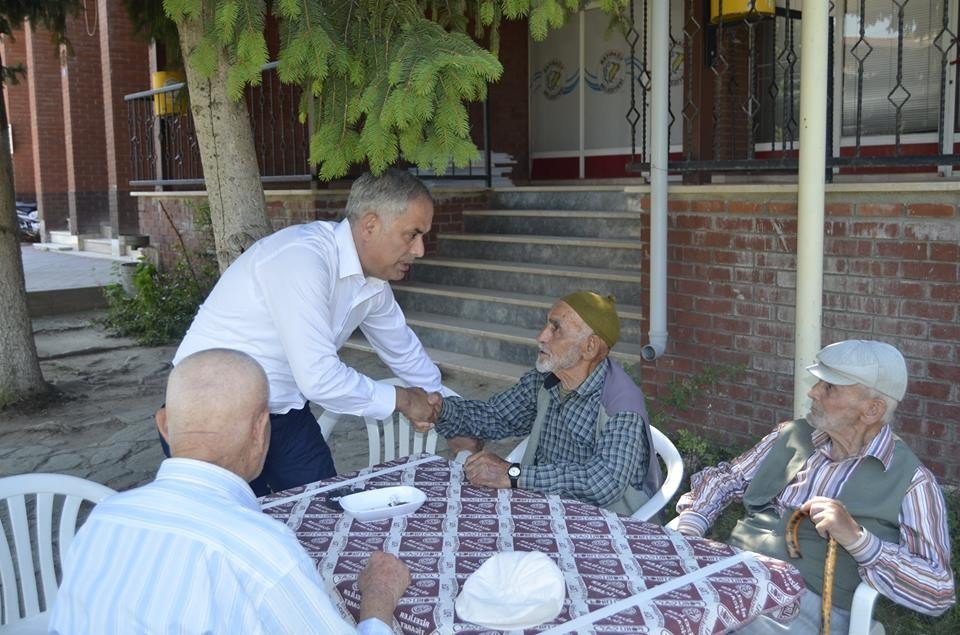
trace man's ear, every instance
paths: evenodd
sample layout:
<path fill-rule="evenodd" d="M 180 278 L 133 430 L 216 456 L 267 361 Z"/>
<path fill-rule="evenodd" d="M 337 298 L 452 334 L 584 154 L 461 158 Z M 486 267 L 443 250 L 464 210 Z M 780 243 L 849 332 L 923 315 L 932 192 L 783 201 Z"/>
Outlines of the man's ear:
<path fill-rule="evenodd" d="M 166 411 L 165 406 L 161 406 L 155 413 L 155 421 L 158 431 L 164 440 L 169 446 L 168 429 Z"/>
<path fill-rule="evenodd" d="M 361 217 L 358 225 L 362 235 L 367 237 L 375 235 L 380 228 L 382 222 L 378 214 L 372 211 L 368 211 Z"/>
<path fill-rule="evenodd" d="M 864 411 L 864 415 L 871 424 L 882 420 L 886 412 L 887 406 L 886 402 L 880 398 L 874 398 L 869 400 L 867 405 Z"/>

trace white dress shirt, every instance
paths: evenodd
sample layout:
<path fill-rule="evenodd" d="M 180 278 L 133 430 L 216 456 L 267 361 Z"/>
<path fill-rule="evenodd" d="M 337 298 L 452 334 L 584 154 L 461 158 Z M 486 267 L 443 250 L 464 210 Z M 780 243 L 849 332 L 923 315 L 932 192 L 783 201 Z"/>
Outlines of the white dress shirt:
<path fill-rule="evenodd" d="M 270 412 L 280 414 L 303 406 L 307 399 L 335 412 L 384 418 L 394 412 L 396 395 L 394 386 L 372 380 L 342 363 L 336 353 L 358 326 L 386 365 L 411 385 L 434 391 L 441 390 L 440 373 L 408 326 L 387 282 L 364 276 L 347 219 L 335 224 L 321 221 L 288 227 L 256 242 L 227 269 L 201 307 L 174 358 L 174 364 L 193 352 L 219 347 L 243 351 L 258 361 L 268 376 L 270 388 Z"/>
<path fill-rule="evenodd" d="M 64 564 L 64 578 L 51 614 L 50 632 L 59 634 L 202 633 L 276 634 L 281 633 L 330 633 L 392 634 L 392 630 L 379 619 L 366 619 L 355 629 L 339 614 L 314 564 L 288 527 L 262 513 L 251 489 L 240 477 L 211 463 L 174 457 L 163 462 L 154 483 L 110 497 L 98 505 L 78 532 Z"/>

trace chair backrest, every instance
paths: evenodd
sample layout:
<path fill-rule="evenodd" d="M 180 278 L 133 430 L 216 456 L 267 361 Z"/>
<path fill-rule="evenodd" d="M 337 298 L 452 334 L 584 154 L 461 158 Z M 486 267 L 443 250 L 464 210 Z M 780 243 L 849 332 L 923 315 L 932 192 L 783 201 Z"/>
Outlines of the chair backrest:
<path fill-rule="evenodd" d="M 660 431 L 651 425 L 651 434 L 655 453 L 663 462 L 666 468 L 666 476 L 660 489 L 645 503 L 632 514 L 631 518 L 647 521 L 659 512 L 670 500 L 674 496 L 682 481 L 684 469 L 682 459 L 678 451 L 671 441 Z M 528 442 L 530 438 L 526 437 L 507 455 L 507 462 L 519 462 L 522 458 Z"/>
<path fill-rule="evenodd" d="M 377 419 L 373 417 L 364 417 L 368 435 L 368 465 L 372 466 L 385 461 L 420 453 L 436 453 L 437 433 L 432 429 L 426 433 L 416 432 L 406 417 L 397 412 L 384 419 Z M 324 438 L 328 438 L 333 429 L 343 416 L 329 411 L 324 411 L 318 419 Z M 405 382 L 398 378 L 391 378 L 383 381 L 396 386 L 408 386 Z M 449 395 L 457 394 L 445 388 Z"/>
<path fill-rule="evenodd" d="M 651 434 L 655 453 L 664 462 L 666 473 L 663 483 L 658 491 L 630 516 L 635 519 L 646 521 L 652 518 L 663 509 L 676 493 L 680 486 L 683 478 L 684 467 L 682 459 L 674 444 L 657 428 L 650 426 Z"/>
<path fill-rule="evenodd" d="M 0 624 L 12 624 L 48 612 L 56 596 L 58 585 L 57 573 L 62 570 L 62 563 L 75 534 L 84 500 L 95 505 L 116 491 L 94 482 L 68 475 L 37 473 L 0 478 L 0 499 L 6 503 L 6 516 L 0 515 L 4 527 L 0 528 Z M 46 632 L 46 622 L 39 622 L 40 632 Z M 12 546 L 7 539 L 8 535 L 12 537 Z"/>

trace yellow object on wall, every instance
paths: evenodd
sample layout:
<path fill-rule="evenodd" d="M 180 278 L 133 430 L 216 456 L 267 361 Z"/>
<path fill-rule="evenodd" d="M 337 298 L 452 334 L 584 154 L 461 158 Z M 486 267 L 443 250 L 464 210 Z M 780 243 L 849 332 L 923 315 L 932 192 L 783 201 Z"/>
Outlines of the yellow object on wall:
<path fill-rule="evenodd" d="M 153 95 L 155 115 L 160 116 L 185 114 L 187 110 L 187 92 L 185 88 L 180 90 Z M 185 77 L 183 71 L 159 71 L 153 73 L 151 88 L 156 89 L 179 83 L 185 82 Z"/>
<path fill-rule="evenodd" d="M 775 0 L 723 0 L 722 7 L 722 22 L 731 22 L 745 18 L 754 11 L 754 15 L 761 16 L 772 16 L 775 12 Z M 721 21 L 721 13 L 720 0 L 711 0 L 711 22 L 715 24 Z"/>

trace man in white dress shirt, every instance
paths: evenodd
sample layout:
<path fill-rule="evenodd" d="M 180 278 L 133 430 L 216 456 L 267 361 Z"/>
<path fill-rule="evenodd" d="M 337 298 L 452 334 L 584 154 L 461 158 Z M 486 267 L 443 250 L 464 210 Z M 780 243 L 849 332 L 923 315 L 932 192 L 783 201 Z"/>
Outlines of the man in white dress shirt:
<path fill-rule="evenodd" d="M 270 437 L 267 378 L 252 357 L 236 351 L 215 348 L 186 357 L 172 372 L 167 385 L 166 408 L 158 413 L 157 424 L 174 455 L 162 463 L 155 482 L 108 498 L 94 509 L 73 542 L 65 563 L 63 581 L 51 614 L 50 631 L 57 634 L 200 633 L 339 633 L 392 634 L 393 612 L 410 581 L 408 568 L 392 555 L 374 551 L 358 582 L 362 596 L 359 626 L 350 626 L 333 604 L 312 560 L 286 525 L 263 514 L 248 483 L 261 470 Z"/>
<path fill-rule="evenodd" d="M 432 196 L 418 179 L 405 171 L 389 170 L 379 177 L 365 174 L 353 184 L 346 206 L 346 218 L 338 223 L 321 221 L 291 226 L 262 239 L 240 256 L 224 273 L 199 311 L 172 361 L 175 365 L 191 353 L 210 348 L 230 348 L 248 353 L 265 369 L 270 385 L 270 408 L 273 436 L 263 472 L 251 485 L 257 496 L 334 476 L 335 470 L 331 454 L 307 402 L 313 401 L 334 412 L 383 418 L 398 410 L 414 421 L 432 420 L 435 407 L 426 401 L 426 391 L 441 390 L 440 373 L 407 323 L 387 281 L 403 279 L 414 260 L 424 254 L 423 236 L 430 230 L 433 213 Z M 388 368 L 414 388 L 403 388 L 372 380 L 343 363 L 337 353 L 358 326 Z"/>

